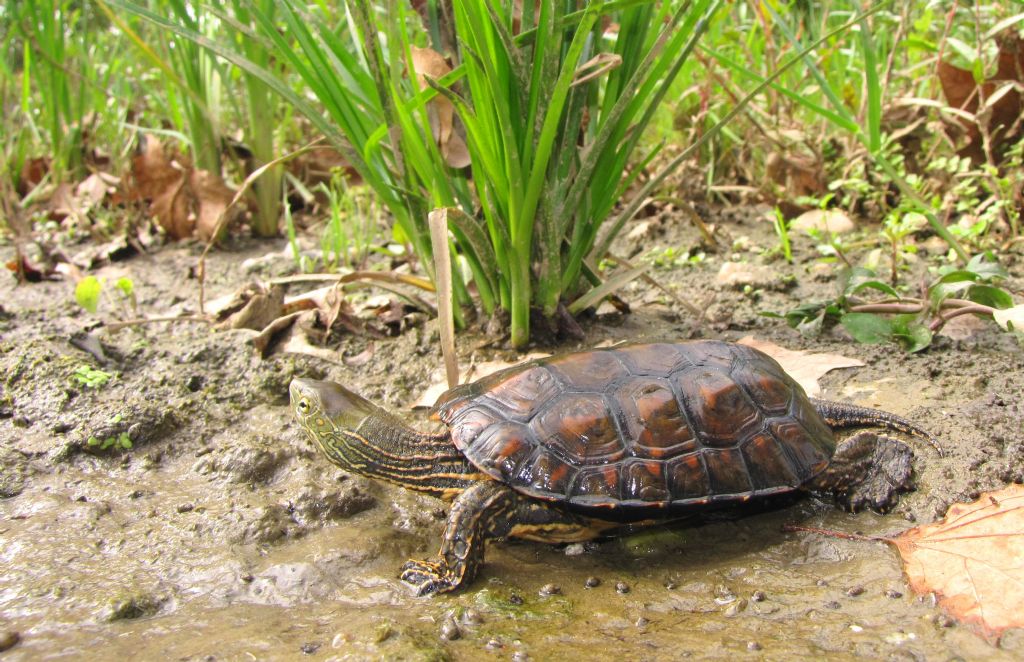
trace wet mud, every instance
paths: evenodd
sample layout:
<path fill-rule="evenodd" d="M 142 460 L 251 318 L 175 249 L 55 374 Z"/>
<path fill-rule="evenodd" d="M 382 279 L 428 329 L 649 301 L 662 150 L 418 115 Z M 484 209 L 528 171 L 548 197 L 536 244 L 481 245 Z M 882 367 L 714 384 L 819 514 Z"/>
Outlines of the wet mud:
<path fill-rule="evenodd" d="M 446 512 L 442 502 L 346 474 L 323 460 L 298 431 L 287 407 L 287 385 L 293 376 L 336 379 L 426 428 L 423 417 L 406 409 L 440 363 L 432 321 L 387 340 L 350 336 L 342 341 L 337 361 L 285 353 L 261 360 L 242 331 L 213 331 L 203 324 L 163 323 L 99 334 L 106 363 L 78 348 L 97 318 L 77 308 L 70 283 L 0 284 L 0 640 L 5 660 L 84 659 L 101 650 L 106 659 L 538 660 L 575 658 L 640 660 L 821 657 L 836 659 L 1022 659 L 1024 631 L 1009 631 L 997 648 L 909 590 L 896 551 L 884 543 L 844 540 L 806 532 L 783 532 L 785 523 L 882 536 L 940 518 L 950 504 L 1024 478 L 1024 350 L 992 325 L 964 320 L 922 354 L 908 355 L 894 345 L 854 345 L 839 329 L 810 339 L 761 314 L 830 294 L 835 275 L 815 264 L 810 242 L 797 241 L 797 265 L 767 259 L 755 249 L 770 245 L 770 231 L 748 219 L 732 232 L 751 236 L 740 253 L 711 256 L 698 264 L 651 272 L 659 284 L 707 311 L 701 325 L 656 287 L 637 281 L 621 293 L 634 309 L 628 316 L 603 307 L 583 324 L 587 340 L 538 348 L 556 352 L 624 339 L 757 336 L 791 348 L 836 352 L 865 361 L 864 368 L 835 371 L 823 378 L 824 397 L 880 407 L 922 423 L 942 441 L 946 455 L 916 445 L 915 490 L 890 515 L 850 514 L 814 497 L 749 517 L 651 528 L 613 539 L 566 546 L 514 542 L 490 544 L 485 568 L 471 587 L 453 595 L 415 599 L 396 577 L 402 562 L 434 554 Z M 142 310 L 153 315 L 195 309 L 197 282 L 188 278 L 200 248 L 182 245 L 107 268 L 99 275 L 132 277 Z M 279 243 L 242 243 L 213 256 L 207 283 L 212 297 L 232 291 L 249 279 L 290 273 L 290 262 L 272 262 L 254 274 L 241 268 L 243 260 L 281 249 Z M 622 252 L 697 245 L 696 233 L 655 227 L 620 245 Z M 715 282 L 722 263 L 736 257 L 773 275 L 763 286 L 735 287 Z M 458 340 L 463 361 L 509 358 L 511 351 L 488 347 L 484 337 L 468 333 Z M 101 387 L 87 388 L 72 375 L 84 363 L 115 375 Z M 126 436 L 133 447 L 103 449 L 91 441 Z M 1010 260 L 1011 288 L 1020 293 L 1022 265 Z M 344 361 L 372 347 L 372 359 L 356 368 Z"/>

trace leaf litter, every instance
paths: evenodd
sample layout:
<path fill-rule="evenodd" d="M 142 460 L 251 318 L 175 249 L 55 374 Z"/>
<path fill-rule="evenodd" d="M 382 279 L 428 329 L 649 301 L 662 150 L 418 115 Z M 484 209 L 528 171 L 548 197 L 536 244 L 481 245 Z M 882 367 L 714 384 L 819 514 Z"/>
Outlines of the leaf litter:
<path fill-rule="evenodd" d="M 920 594 L 935 594 L 939 605 L 958 621 L 975 626 L 991 643 L 996 643 L 1006 629 L 1024 627 L 1024 486 L 1015 484 L 998 491 L 985 493 L 974 503 L 952 505 L 942 521 L 910 529 L 887 541 L 895 545 L 904 561 L 905 570 L 913 590 Z"/>

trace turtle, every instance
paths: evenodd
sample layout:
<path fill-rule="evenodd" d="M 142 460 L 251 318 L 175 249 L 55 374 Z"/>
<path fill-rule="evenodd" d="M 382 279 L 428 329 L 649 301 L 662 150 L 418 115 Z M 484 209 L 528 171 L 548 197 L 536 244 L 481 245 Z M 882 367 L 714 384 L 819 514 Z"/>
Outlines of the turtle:
<path fill-rule="evenodd" d="M 651 524 L 799 490 L 830 493 L 852 512 L 867 508 L 886 513 L 911 486 L 913 451 L 905 442 L 869 429 L 882 428 L 926 439 L 942 453 L 938 443 L 922 427 L 892 413 L 843 403 L 814 399 L 768 355 L 747 345 L 711 340 L 676 343 L 626 344 L 528 361 L 448 390 L 436 403 L 430 416 L 448 426 L 443 433 L 423 433 L 410 428 L 400 417 L 333 382 L 296 379 L 290 383 L 290 404 L 303 431 L 331 462 L 346 470 L 436 496 L 451 503 L 438 557 L 405 563 L 400 576 L 419 595 L 452 591 L 471 582 L 482 565 L 486 540 L 512 537 L 551 543 L 583 542 L 622 527 Z M 839 441 L 834 430 L 866 427 Z"/>

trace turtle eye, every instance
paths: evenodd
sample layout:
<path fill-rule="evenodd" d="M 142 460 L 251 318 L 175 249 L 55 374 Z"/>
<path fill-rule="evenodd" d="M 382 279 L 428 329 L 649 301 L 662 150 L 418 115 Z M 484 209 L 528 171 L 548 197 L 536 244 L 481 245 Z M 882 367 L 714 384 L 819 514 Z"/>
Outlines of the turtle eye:
<path fill-rule="evenodd" d="M 306 414 L 310 410 L 310 406 L 307 400 L 303 399 L 297 403 L 296 408 L 298 412 L 302 414 Z"/>

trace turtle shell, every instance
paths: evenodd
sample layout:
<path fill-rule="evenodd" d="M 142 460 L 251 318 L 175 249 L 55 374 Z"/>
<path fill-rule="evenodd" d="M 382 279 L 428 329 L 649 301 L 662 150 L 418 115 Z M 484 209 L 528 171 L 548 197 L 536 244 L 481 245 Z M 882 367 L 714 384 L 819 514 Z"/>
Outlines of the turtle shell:
<path fill-rule="evenodd" d="M 825 469 L 835 449 L 834 435 L 799 385 L 769 356 L 751 347 L 716 341 L 698 341 L 676 344 L 636 344 L 533 360 L 450 390 L 435 404 L 434 415 L 449 426 L 453 442 L 481 471 L 531 497 L 561 502 L 577 510 L 625 509 L 678 511 L 715 502 L 732 502 L 794 490 Z"/>

